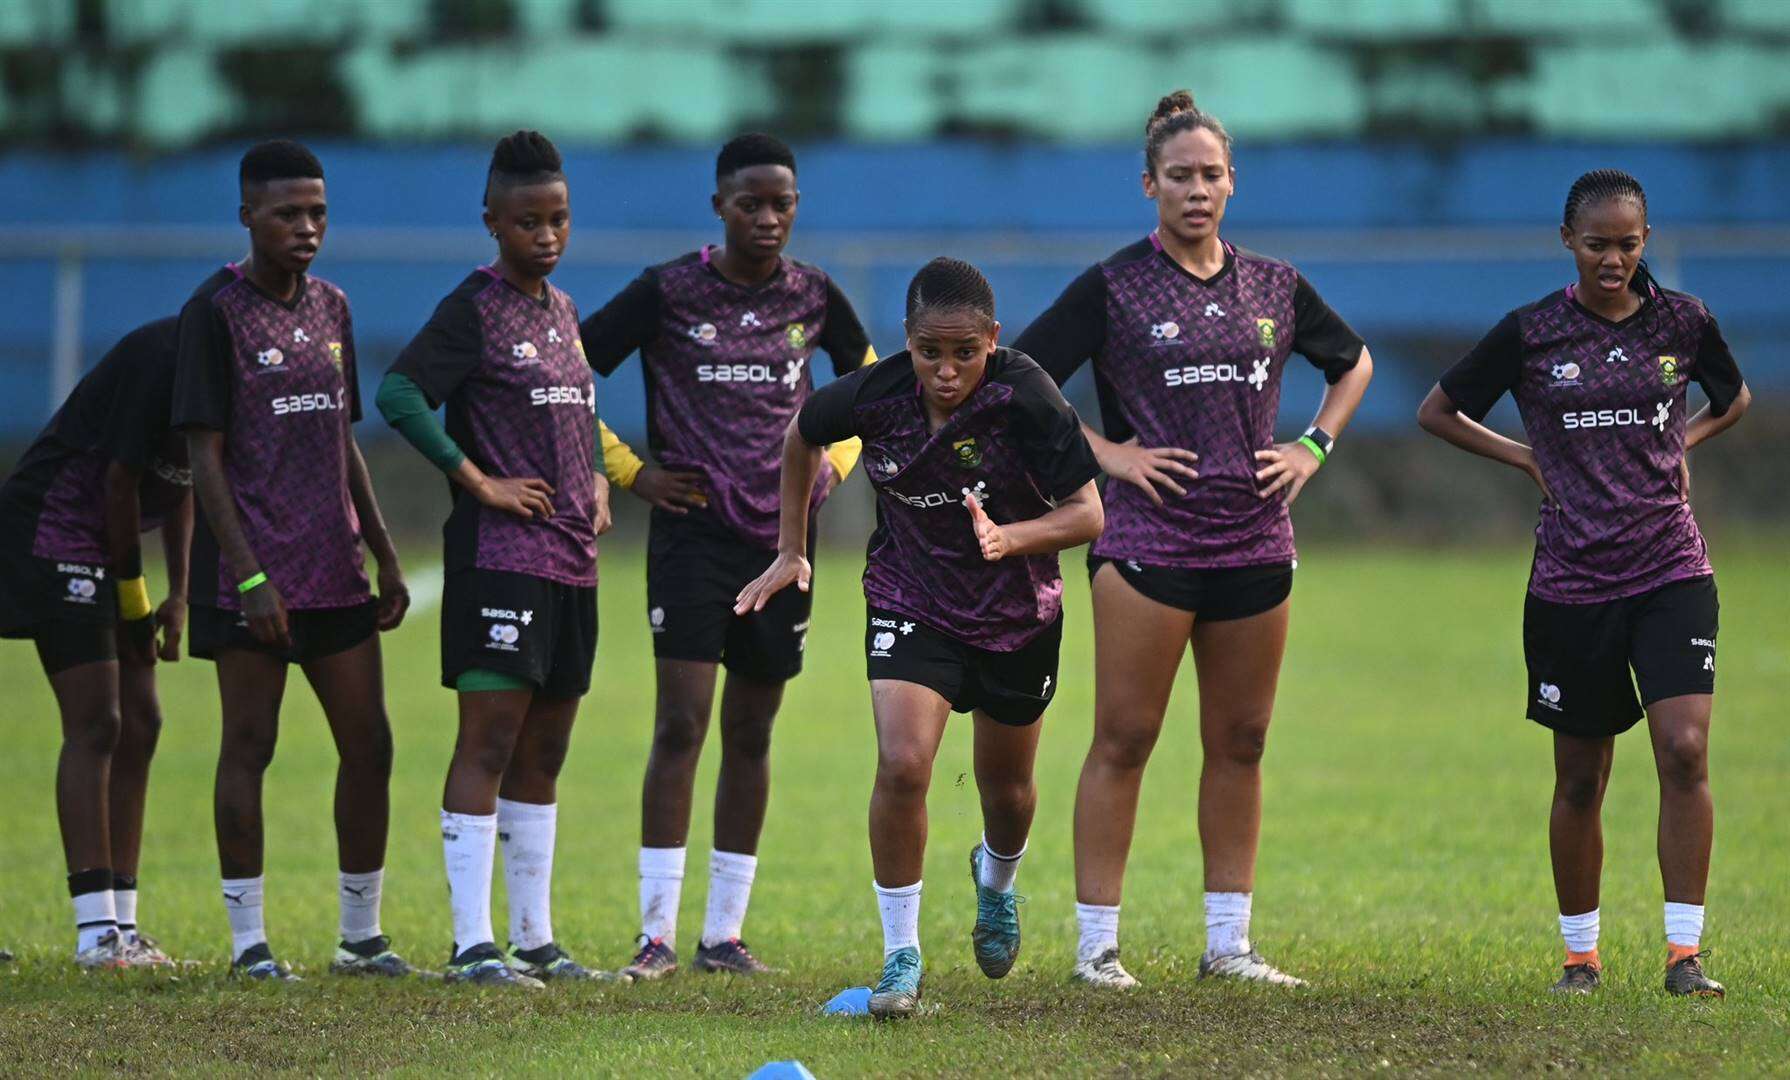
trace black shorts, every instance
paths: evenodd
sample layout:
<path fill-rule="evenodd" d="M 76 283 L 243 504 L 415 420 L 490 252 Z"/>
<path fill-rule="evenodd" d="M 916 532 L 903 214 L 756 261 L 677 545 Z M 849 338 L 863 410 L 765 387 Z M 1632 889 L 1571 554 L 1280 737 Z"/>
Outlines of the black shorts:
<path fill-rule="evenodd" d="M 292 643 L 290 648 L 265 645 L 254 638 L 242 613 L 203 605 L 191 605 L 189 619 L 189 655 L 214 661 L 221 652 L 238 649 L 253 651 L 291 663 L 303 664 L 348 650 L 362 643 L 377 632 L 376 602 L 370 599 L 360 604 L 337 608 L 288 610 L 288 628 Z"/>
<path fill-rule="evenodd" d="M 1528 676 L 1528 718 L 1554 730 L 1587 739 L 1620 735 L 1644 716 L 1644 706 L 1669 697 L 1714 693 L 1715 647 L 1719 622 L 1719 599 L 1712 575 L 1670 583 L 1640 595 L 1609 601 L 1578 604 L 1554 603 L 1529 595 L 1525 604 L 1523 637 Z"/>
<path fill-rule="evenodd" d="M 453 689 L 460 675 L 481 669 L 531 682 L 543 698 L 574 699 L 588 692 L 597 643 L 598 623 L 595 587 L 569 585 L 526 574 L 477 568 L 449 573 L 443 587 L 441 627 L 442 685 Z"/>
<path fill-rule="evenodd" d="M 1246 618 L 1272 610 L 1288 598 L 1292 587 L 1294 562 L 1230 568 L 1196 569 L 1150 566 L 1131 560 L 1118 560 L 1090 555 L 1088 559 L 1090 582 L 1102 564 L 1111 562 L 1122 578 L 1140 594 L 1158 603 L 1196 614 L 1196 621 L 1226 621 Z"/>
<path fill-rule="evenodd" d="M 998 652 L 971 646 L 939 630 L 895 612 L 870 607 L 867 614 L 866 646 L 868 678 L 904 681 L 931 688 L 949 701 L 954 712 L 982 711 L 1001 724 L 1025 727 L 1037 721 L 1055 695 L 1062 628 L 1062 616 L 1017 651 Z"/>
<path fill-rule="evenodd" d="M 116 584 L 103 565 L 7 554 L 0 556 L 0 637 L 35 641 L 46 674 L 52 675 L 82 664 L 117 659 L 114 629 L 117 617 Z"/>
<path fill-rule="evenodd" d="M 800 673 L 812 608 L 812 594 L 791 586 L 771 597 L 763 611 L 737 616 L 732 610 L 740 592 L 774 562 L 775 553 L 749 545 L 703 510 L 693 510 L 686 516 L 655 510 L 651 518 L 647 564 L 647 611 L 655 658 L 720 663 L 729 671 L 760 682 L 779 683 Z M 810 546 L 812 550 L 815 522 L 810 518 Z"/>

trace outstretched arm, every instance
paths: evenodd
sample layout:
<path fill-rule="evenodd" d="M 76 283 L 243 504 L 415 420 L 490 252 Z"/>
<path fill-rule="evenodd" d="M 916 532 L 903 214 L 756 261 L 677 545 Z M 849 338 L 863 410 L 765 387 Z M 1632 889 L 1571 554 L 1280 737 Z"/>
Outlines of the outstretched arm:
<path fill-rule="evenodd" d="M 796 419 L 792 419 L 786 431 L 781 472 L 779 545 L 776 558 L 760 577 L 747 585 L 738 596 L 734 610 L 738 614 L 762 610 L 771 597 L 792 583 L 804 592 L 809 590 L 812 571 L 807 555 L 808 497 L 821 464 L 822 448 L 803 438 Z"/>

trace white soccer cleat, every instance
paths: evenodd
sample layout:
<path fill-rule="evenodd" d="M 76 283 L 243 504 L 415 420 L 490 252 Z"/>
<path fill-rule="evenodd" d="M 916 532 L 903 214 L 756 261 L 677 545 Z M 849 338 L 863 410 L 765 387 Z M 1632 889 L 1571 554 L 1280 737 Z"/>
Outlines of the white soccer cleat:
<path fill-rule="evenodd" d="M 1078 960 L 1071 973 L 1071 980 L 1102 989 L 1128 990 L 1137 988 L 1140 984 L 1121 964 L 1119 958 L 1119 950 L 1116 946 L 1107 949 L 1095 957 Z"/>
<path fill-rule="evenodd" d="M 1271 985 L 1294 987 L 1308 987 L 1308 983 L 1304 980 L 1280 971 L 1253 949 L 1247 952 L 1222 956 L 1202 955 L 1199 967 L 1199 978 L 1226 978 L 1267 983 Z"/>
<path fill-rule="evenodd" d="M 119 934 L 114 930 L 101 937 L 95 945 L 85 950 L 76 951 L 75 964 L 84 971 L 105 970 L 117 970 L 128 966 L 123 944 Z"/>

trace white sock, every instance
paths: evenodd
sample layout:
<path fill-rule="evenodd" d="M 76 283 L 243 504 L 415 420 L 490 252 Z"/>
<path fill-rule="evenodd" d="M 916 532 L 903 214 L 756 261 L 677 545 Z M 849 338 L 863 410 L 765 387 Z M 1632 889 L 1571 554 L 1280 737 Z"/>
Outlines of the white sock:
<path fill-rule="evenodd" d="M 125 888 L 120 888 L 115 885 L 112 891 L 114 908 L 121 940 L 127 943 L 135 943 L 139 937 L 137 929 L 137 906 L 138 894 L 135 884 Z"/>
<path fill-rule="evenodd" d="M 1600 910 L 1595 908 L 1582 914 L 1559 916 L 1559 923 L 1566 949 L 1573 953 L 1588 953 L 1597 950 L 1600 931 Z"/>
<path fill-rule="evenodd" d="M 264 875 L 249 878 L 221 880 L 221 888 L 232 937 L 232 958 L 238 957 L 250 947 L 267 942 L 264 920 Z"/>
<path fill-rule="evenodd" d="M 1076 903 L 1075 907 L 1080 936 L 1077 951 L 1077 962 L 1096 959 L 1109 949 L 1117 948 L 1120 907 Z"/>
<path fill-rule="evenodd" d="M 906 947 L 919 948 L 919 919 L 922 883 L 917 881 L 911 885 L 892 888 L 886 888 L 874 882 L 883 930 L 886 956 L 898 949 Z"/>
<path fill-rule="evenodd" d="M 498 798 L 497 803 L 497 831 L 503 850 L 509 909 L 510 945 L 523 950 L 533 950 L 553 942 L 550 896 L 556 833 L 557 804 L 532 804 Z"/>
<path fill-rule="evenodd" d="M 1705 919 L 1705 906 L 1666 901 L 1664 905 L 1664 926 L 1668 944 L 1685 947 L 1699 947 Z"/>
<path fill-rule="evenodd" d="M 1008 855 L 999 854 L 990 846 L 984 833 L 982 841 L 983 857 L 980 863 L 978 882 L 982 887 L 1001 892 L 1009 892 L 1013 889 L 1018 867 L 1028 847 L 1022 845 L 1018 854 Z"/>
<path fill-rule="evenodd" d="M 639 884 L 639 899 L 643 934 L 650 940 L 662 940 L 665 944 L 675 947 L 676 930 L 687 851 L 684 847 L 659 848 L 641 847 L 638 858 Z"/>
<path fill-rule="evenodd" d="M 381 935 L 380 919 L 383 873 L 381 869 L 365 873 L 339 872 L 339 933 L 342 941 L 355 944 Z"/>
<path fill-rule="evenodd" d="M 757 860 L 755 855 L 727 852 L 716 849 L 711 851 L 710 868 L 710 882 L 704 928 L 699 944 L 709 946 L 740 937 L 755 876 Z"/>
<path fill-rule="evenodd" d="M 492 872 L 495 855 L 496 815 L 458 814 L 443 809 L 441 813 L 441 825 L 454 931 L 454 948 L 456 956 L 471 946 L 495 942 L 490 917 Z"/>
<path fill-rule="evenodd" d="M 1246 953 L 1250 950 L 1249 936 L 1252 894 L 1243 892 L 1205 892 L 1204 903 L 1207 931 L 1207 956 L 1225 956 Z"/>
<path fill-rule="evenodd" d="M 117 921 L 113 892 L 108 887 L 96 891 L 80 894 L 71 898 L 77 929 L 77 953 L 95 947 L 104 936 L 117 931 Z"/>

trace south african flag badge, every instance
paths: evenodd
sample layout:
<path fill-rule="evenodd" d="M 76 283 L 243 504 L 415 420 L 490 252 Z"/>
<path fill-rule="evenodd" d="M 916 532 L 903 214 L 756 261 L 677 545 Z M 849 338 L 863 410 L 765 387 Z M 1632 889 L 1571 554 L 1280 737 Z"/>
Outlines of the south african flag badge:
<path fill-rule="evenodd" d="M 982 464 L 982 453 L 974 437 L 956 441 L 951 444 L 955 455 L 956 464 L 961 468 L 972 469 Z"/>
<path fill-rule="evenodd" d="M 1274 349 L 1276 337 L 1276 323 L 1274 319 L 1268 318 L 1258 318 L 1255 320 L 1259 344 L 1262 349 Z"/>

